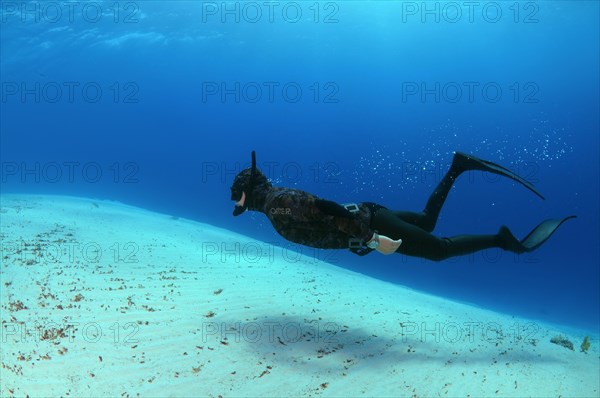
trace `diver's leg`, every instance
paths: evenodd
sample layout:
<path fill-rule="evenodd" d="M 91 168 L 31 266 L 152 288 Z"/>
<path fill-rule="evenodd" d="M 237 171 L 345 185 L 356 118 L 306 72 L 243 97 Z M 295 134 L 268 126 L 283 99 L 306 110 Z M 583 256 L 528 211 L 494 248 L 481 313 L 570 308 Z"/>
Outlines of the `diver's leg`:
<path fill-rule="evenodd" d="M 452 165 L 430 196 L 423 211 L 424 219 L 424 228 L 428 231 L 433 231 L 444 203 L 455 181 L 462 171 L 456 166 L 456 162 L 453 161 Z"/>
<path fill-rule="evenodd" d="M 523 185 L 543 199 L 543 196 L 534 188 L 532 184 L 500 165 L 487 161 L 460 152 L 456 152 L 449 170 L 439 183 L 429 198 L 424 210 L 420 213 L 416 212 L 396 212 L 397 216 L 410 223 L 430 232 L 435 228 L 441 210 L 449 192 L 459 175 L 468 170 L 478 170 L 497 174 L 511 179 Z"/>
<path fill-rule="evenodd" d="M 430 232 L 434 229 L 441 211 L 449 192 L 457 178 L 463 170 L 456 166 L 456 162 L 453 162 L 450 168 L 430 196 L 424 210 L 421 212 L 395 211 L 394 214 L 406 222 L 414 225 L 426 231 Z"/>
<path fill-rule="evenodd" d="M 431 223 L 428 218 L 424 212 L 399 211 L 393 211 L 394 215 L 404 221 L 408 223 L 418 227 L 430 233 L 433 229 L 429 228 Z"/>
<path fill-rule="evenodd" d="M 439 261 L 455 256 L 463 255 L 495 247 L 518 254 L 535 250 L 548 240 L 565 221 L 575 218 L 575 216 L 569 216 L 562 219 L 553 219 L 542 222 L 520 241 L 516 238 L 506 226 L 502 226 L 496 235 L 463 235 L 446 238 L 438 238 L 427 231 L 398 217 L 395 212 L 385 209 L 380 209 L 371 220 L 371 228 L 375 230 L 380 234 L 395 239 L 402 239 L 403 241 L 397 252 L 411 256 L 426 258 L 435 261 Z"/>
<path fill-rule="evenodd" d="M 380 234 L 387 236 L 393 239 L 402 239 L 403 241 L 397 252 L 411 256 L 419 257 L 437 261 L 443 260 L 452 257 L 471 253 L 490 248 L 498 247 L 503 248 L 506 246 L 503 241 L 503 237 L 498 234 L 494 235 L 465 235 L 448 238 L 438 238 L 427 231 L 403 220 L 393 212 L 386 209 L 380 209 L 371 222 L 371 227 Z"/>

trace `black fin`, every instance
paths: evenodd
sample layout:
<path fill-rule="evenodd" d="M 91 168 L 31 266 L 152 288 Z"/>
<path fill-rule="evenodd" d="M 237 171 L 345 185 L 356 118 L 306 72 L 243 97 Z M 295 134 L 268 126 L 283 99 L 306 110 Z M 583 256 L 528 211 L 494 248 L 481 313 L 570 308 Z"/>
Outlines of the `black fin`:
<path fill-rule="evenodd" d="M 526 251 L 530 252 L 536 249 L 549 239 L 552 234 L 566 221 L 573 218 L 576 218 L 576 216 L 569 216 L 562 219 L 552 219 L 544 221 L 532 230 L 520 243 L 524 247 Z"/>
<path fill-rule="evenodd" d="M 477 157 L 460 152 L 455 152 L 453 163 L 454 165 L 462 170 L 479 170 L 503 176 L 511 179 L 521 184 L 530 190 L 542 199 L 545 199 L 536 189 L 533 184 L 506 168 L 498 164 L 477 158 Z"/>

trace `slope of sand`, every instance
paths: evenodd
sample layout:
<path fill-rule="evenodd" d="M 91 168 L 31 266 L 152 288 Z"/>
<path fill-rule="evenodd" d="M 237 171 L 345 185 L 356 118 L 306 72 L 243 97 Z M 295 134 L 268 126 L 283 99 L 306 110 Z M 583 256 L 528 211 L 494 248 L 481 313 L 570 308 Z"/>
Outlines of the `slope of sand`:
<path fill-rule="evenodd" d="M 579 352 L 584 333 L 566 333 L 554 327 L 448 301 L 360 275 L 307 257 L 295 257 L 293 253 L 208 225 L 175 218 L 111 202 L 66 197 L 2 195 L 1 200 L 2 261 L 0 265 L 2 338 L 0 395 L 5 396 L 330 396 L 446 396 L 450 397 L 599 396 L 599 336 L 592 336 L 589 353 Z M 573 351 L 549 342 L 552 337 L 561 333 L 576 345 Z M 374 254 L 364 261 L 376 262 Z"/>

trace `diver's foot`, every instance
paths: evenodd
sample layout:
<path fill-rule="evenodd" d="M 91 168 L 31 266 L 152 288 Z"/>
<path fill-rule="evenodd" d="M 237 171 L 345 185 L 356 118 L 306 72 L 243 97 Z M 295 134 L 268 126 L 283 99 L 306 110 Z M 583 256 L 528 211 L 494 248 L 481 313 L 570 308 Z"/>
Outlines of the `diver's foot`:
<path fill-rule="evenodd" d="M 518 240 L 506 226 L 502 226 L 496 236 L 498 241 L 498 246 L 503 249 L 517 254 L 521 254 L 529 250 Z"/>

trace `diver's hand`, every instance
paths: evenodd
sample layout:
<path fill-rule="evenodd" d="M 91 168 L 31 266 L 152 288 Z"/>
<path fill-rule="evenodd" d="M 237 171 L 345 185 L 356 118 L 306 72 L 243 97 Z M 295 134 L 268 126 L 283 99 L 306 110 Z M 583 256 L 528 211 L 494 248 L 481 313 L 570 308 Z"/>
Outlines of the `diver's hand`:
<path fill-rule="evenodd" d="M 386 236 L 379 235 L 379 245 L 376 250 L 381 253 L 387 255 L 397 252 L 395 251 L 400 247 L 402 243 L 402 239 L 394 240 Z"/>

